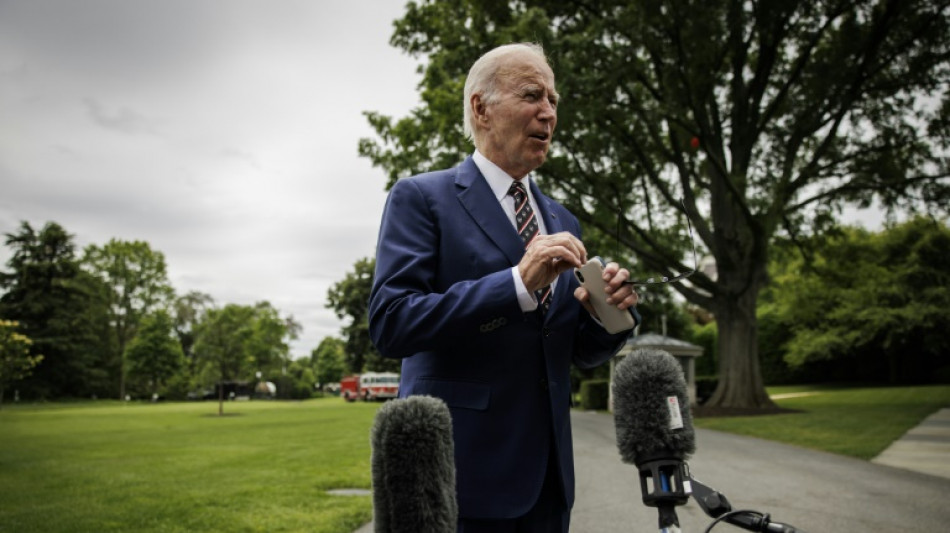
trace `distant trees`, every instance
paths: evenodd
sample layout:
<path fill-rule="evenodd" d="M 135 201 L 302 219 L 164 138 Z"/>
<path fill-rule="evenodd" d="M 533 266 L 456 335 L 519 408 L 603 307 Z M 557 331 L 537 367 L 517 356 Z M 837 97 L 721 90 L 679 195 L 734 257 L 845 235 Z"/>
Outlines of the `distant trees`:
<path fill-rule="evenodd" d="M 154 395 L 158 395 L 161 387 L 181 370 L 184 364 L 184 355 L 181 344 L 174 334 L 173 320 L 167 311 L 159 310 L 142 318 L 138 333 L 129 343 L 126 349 L 125 358 L 129 365 L 129 375 L 144 382 Z"/>
<path fill-rule="evenodd" d="M 70 397 L 99 397 L 119 393 L 121 397 L 169 393 L 178 398 L 225 380 L 250 381 L 257 371 L 269 376 L 289 375 L 306 385 L 293 384 L 296 389 L 312 391 L 314 378 L 308 364 L 290 365 L 289 342 L 298 337 L 301 327 L 292 317 L 284 317 L 267 301 L 252 306 L 230 305 L 218 309 L 209 295 L 193 291 L 177 298 L 168 280 L 164 255 L 143 242 L 111 240 L 103 246 L 88 245 L 82 259 L 77 258 L 73 237 L 54 221 L 39 230 L 23 221 L 17 231 L 7 234 L 5 243 L 14 253 L 0 274 L 0 320 L 18 322 L 18 334 L 33 341 L 28 346 L 30 362 L 42 360 L 30 373 L 4 370 L 2 375 L 5 385 L 14 382 L 23 399 L 50 399 Z"/>
<path fill-rule="evenodd" d="M 124 241 L 113 239 L 103 246 L 90 245 L 85 250 L 82 264 L 87 271 L 105 284 L 109 314 L 109 322 L 112 332 L 113 359 L 119 368 L 119 398 L 126 398 L 126 347 L 135 335 L 141 319 L 150 312 L 168 307 L 175 293 L 168 280 L 164 256 L 161 252 L 153 251 L 147 243 L 140 241 Z"/>
<path fill-rule="evenodd" d="M 339 382 L 346 371 L 345 360 L 345 343 L 341 339 L 333 337 L 325 337 L 316 348 L 312 351 L 311 355 L 316 381 L 322 385 L 329 383 Z"/>
<path fill-rule="evenodd" d="M 18 322 L 0 320 L 0 406 L 3 402 L 5 389 L 8 385 L 20 380 L 29 375 L 33 368 L 43 360 L 43 355 L 30 355 L 30 348 L 32 341 L 24 335 L 17 332 Z"/>
<path fill-rule="evenodd" d="M 252 306 L 228 304 L 221 308 L 213 308 L 206 311 L 203 319 L 197 324 L 194 352 L 203 383 L 218 383 L 219 414 L 223 414 L 223 383 L 244 379 L 260 370 L 263 376 L 268 369 L 282 368 L 289 360 L 289 348 L 286 341 L 296 334 L 296 325 L 291 319 L 281 319 L 275 309 L 266 301 Z"/>
<path fill-rule="evenodd" d="M 365 370 L 378 371 L 399 371 L 400 361 L 383 358 L 376 349 L 369 335 L 368 314 L 368 303 L 374 277 L 375 265 L 375 258 L 364 258 L 356 261 L 353 271 L 347 273 L 343 279 L 335 284 L 328 290 L 326 307 L 334 310 L 338 318 L 346 321 L 341 330 L 345 343 L 345 358 L 347 370 L 356 374 Z"/>
<path fill-rule="evenodd" d="M 773 284 L 765 292 L 759 308 L 760 320 L 767 330 L 767 337 L 782 354 L 784 362 L 792 369 L 813 368 L 823 370 L 824 376 L 812 374 L 810 378 L 884 380 L 892 382 L 928 382 L 944 372 L 944 379 L 950 378 L 950 340 L 946 330 L 950 322 L 950 228 L 944 223 L 919 217 L 877 233 L 855 228 L 846 228 L 799 244 L 807 246 L 806 255 L 787 253 L 772 263 Z"/>
<path fill-rule="evenodd" d="M 114 349 L 109 330 L 109 312 L 106 286 L 97 278 L 82 270 L 76 256 L 73 237 L 53 221 L 38 230 L 26 222 L 22 222 L 17 232 L 6 234 L 5 244 L 14 252 L 7 264 L 9 271 L 0 271 L 0 318 L 19 322 L 21 332 L 32 340 L 30 354 L 44 356 L 42 364 L 38 365 L 30 376 L 18 384 L 22 396 L 28 398 L 52 398 L 103 395 L 112 390 L 113 361 L 110 356 Z"/>

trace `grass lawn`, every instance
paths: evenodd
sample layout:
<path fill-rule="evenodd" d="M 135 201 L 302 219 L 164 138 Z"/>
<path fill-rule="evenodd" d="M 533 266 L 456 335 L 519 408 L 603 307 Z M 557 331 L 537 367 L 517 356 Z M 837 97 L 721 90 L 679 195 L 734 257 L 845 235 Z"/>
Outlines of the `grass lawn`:
<path fill-rule="evenodd" d="M 775 401 L 781 407 L 801 412 L 764 416 L 701 418 L 694 420 L 695 426 L 762 438 L 864 459 L 872 459 L 906 432 L 938 409 L 950 406 L 950 385 L 910 387 L 850 387 L 816 386 L 768 387 L 769 395 L 790 395 Z M 796 393 L 813 393 L 809 395 L 791 396 Z"/>
<path fill-rule="evenodd" d="M 372 496 L 332 496 L 325 491 L 338 488 L 371 488 L 369 429 L 380 404 L 346 403 L 336 397 L 302 402 L 227 402 L 224 417 L 217 417 L 217 403 L 123 404 L 116 402 L 4 406 L 0 411 L 0 532 L 128 532 L 294 531 L 350 533 L 372 517 Z M 816 393 L 776 400 L 779 405 L 799 412 L 765 416 L 696 419 L 696 426 L 742 434 L 869 459 L 937 409 L 950 405 L 950 386 L 841 388 L 825 387 L 770 387 L 770 394 Z"/>
<path fill-rule="evenodd" d="M 379 404 L 347 403 L 337 397 L 301 402 L 228 402 L 223 417 L 217 417 L 217 403 L 122 404 L 117 402 L 15 406 L 7 404 L 0 411 L 0 532 L 110 532 L 299 531 L 337 533 L 352 531 L 372 518 L 372 496 L 332 496 L 325 491 L 337 488 L 371 488 L 369 429 Z"/>

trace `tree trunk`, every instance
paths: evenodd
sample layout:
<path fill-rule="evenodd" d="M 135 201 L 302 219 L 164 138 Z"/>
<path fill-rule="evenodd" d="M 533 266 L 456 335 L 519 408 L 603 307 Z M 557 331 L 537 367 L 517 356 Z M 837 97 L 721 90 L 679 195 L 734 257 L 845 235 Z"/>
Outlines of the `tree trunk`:
<path fill-rule="evenodd" d="M 223 416 L 224 389 L 223 385 L 223 381 L 219 386 L 218 388 L 219 392 L 219 416 Z"/>
<path fill-rule="evenodd" d="M 704 406 L 732 408 L 774 408 L 775 404 L 769 398 L 762 379 L 757 347 L 757 326 L 755 316 L 758 288 L 749 288 L 736 298 L 724 298 L 715 311 L 718 328 L 719 379 L 716 390 Z"/>

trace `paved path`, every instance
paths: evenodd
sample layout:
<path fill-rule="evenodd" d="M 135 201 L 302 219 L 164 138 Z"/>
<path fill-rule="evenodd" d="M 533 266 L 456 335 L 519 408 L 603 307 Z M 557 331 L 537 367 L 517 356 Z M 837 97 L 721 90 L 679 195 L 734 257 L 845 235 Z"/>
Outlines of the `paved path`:
<path fill-rule="evenodd" d="M 809 533 L 852 531 L 866 533 L 936 532 L 950 530 L 950 409 L 941 409 L 870 462 L 763 440 L 697 428 L 696 433 L 697 452 L 689 461 L 692 476 L 726 495 L 735 509 L 752 509 L 770 514 L 775 521 L 791 524 Z M 572 515 L 572 533 L 657 532 L 657 511 L 642 504 L 637 468 L 620 462 L 612 415 L 577 411 L 571 413 L 574 432 L 577 496 Z M 677 509 L 683 533 L 702 532 L 712 522 L 693 501 Z M 716 525 L 713 533 L 742 531 L 727 525 Z M 357 533 L 372 533 L 372 524 L 366 524 Z"/>
<path fill-rule="evenodd" d="M 907 432 L 903 437 L 894 443 L 877 457 L 871 461 L 877 464 L 886 465 L 925 473 L 950 479 L 950 407 L 940 410 L 924 420 L 921 424 Z"/>

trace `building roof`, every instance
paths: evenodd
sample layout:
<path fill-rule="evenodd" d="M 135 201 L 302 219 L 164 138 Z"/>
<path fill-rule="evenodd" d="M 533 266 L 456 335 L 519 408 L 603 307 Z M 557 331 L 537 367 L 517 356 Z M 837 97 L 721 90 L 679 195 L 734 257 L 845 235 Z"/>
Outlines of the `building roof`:
<path fill-rule="evenodd" d="M 653 333 L 648 333 L 631 337 L 617 355 L 624 356 L 637 349 L 646 348 L 658 349 L 666 351 L 675 356 L 688 356 L 697 357 L 702 355 L 704 350 L 702 347 L 682 340 Z"/>

